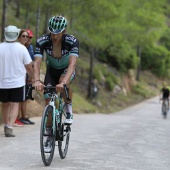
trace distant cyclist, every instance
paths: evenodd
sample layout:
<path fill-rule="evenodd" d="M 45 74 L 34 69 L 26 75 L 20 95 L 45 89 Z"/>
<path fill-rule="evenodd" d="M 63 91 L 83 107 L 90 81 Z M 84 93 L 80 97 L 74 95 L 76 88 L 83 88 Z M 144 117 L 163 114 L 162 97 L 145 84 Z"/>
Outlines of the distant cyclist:
<path fill-rule="evenodd" d="M 69 88 L 69 95 L 71 99 L 71 101 L 67 101 L 65 96 L 64 94 L 64 99 L 67 106 L 67 116 L 65 122 L 65 123 L 70 124 L 72 124 L 73 120 L 72 107 L 72 91 L 70 87 L 70 85 L 75 76 L 76 61 L 79 54 L 79 42 L 74 36 L 66 34 L 66 28 L 68 23 L 65 17 L 59 15 L 57 16 L 53 16 L 53 17 L 49 19 L 48 28 L 48 29 L 50 33 L 43 35 L 38 39 L 36 43 L 34 66 L 34 85 L 36 90 L 43 90 L 43 86 L 47 85 L 51 84 L 52 86 L 56 86 L 56 91 L 61 92 L 63 91 L 63 84 L 66 84 Z M 40 81 L 40 67 L 42 60 L 44 50 L 46 52 L 47 60 L 47 68 L 45 77 L 44 85 L 43 85 Z M 46 100 L 46 105 L 48 104 L 50 100 L 49 96 L 47 92 L 44 92 L 44 97 Z"/>
<path fill-rule="evenodd" d="M 163 101 L 163 103 L 166 99 L 168 102 L 168 110 L 169 108 L 169 99 L 170 91 L 168 87 L 166 82 L 164 81 L 162 85 L 163 85 L 163 86 L 160 92 L 160 99 L 164 100 Z"/>

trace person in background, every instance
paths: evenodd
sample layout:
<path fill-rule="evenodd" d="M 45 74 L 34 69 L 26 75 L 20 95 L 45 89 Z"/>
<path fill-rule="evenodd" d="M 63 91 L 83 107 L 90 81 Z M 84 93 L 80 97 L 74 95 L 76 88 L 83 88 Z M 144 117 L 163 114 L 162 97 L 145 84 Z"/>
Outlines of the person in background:
<path fill-rule="evenodd" d="M 21 44 L 25 46 L 25 45 L 28 40 L 28 33 L 25 29 L 21 29 L 20 34 L 19 32 L 18 40 Z M 19 116 L 21 108 L 21 106 L 23 102 L 22 101 L 19 105 L 19 111 L 17 119 L 15 121 L 14 126 L 19 127 L 23 127 L 24 125 L 21 121 L 20 123 Z"/>
<path fill-rule="evenodd" d="M 21 38 L 20 42 L 21 41 L 23 41 L 25 46 L 27 47 L 25 48 L 27 48 L 32 60 L 33 61 L 34 61 L 34 49 L 32 44 L 30 43 L 32 43 L 33 33 L 31 30 L 32 29 L 26 29 L 24 33 L 23 31 L 23 34 L 28 33 L 28 37 L 25 37 L 25 40 Z M 32 121 L 28 118 L 27 113 L 27 106 L 28 100 L 31 98 L 26 98 L 26 100 L 20 104 L 21 118 L 18 120 L 24 124 L 30 124 L 32 125 L 36 123 Z M 26 83 L 30 83 L 28 81 L 28 74 L 26 74 Z M 32 62 L 32 66 L 33 66 L 33 62 Z"/>
<path fill-rule="evenodd" d="M 21 43 L 17 42 L 16 41 L 19 35 L 20 31 L 16 26 L 10 25 L 5 29 L 5 40 L 7 41 L 0 44 L 0 102 L 2 102 L 2 117 L 3 119 L 5 136 L 8 137 L 16 137 L 13 133 L 13 126 L 16 119 L 18 115 L 19 107 L 19 102 L 21 102 L 25 100 L 25 94 L 24 96 L 25 86 L 25 78 L 26 70 L 29 76 L 29 81 L 31 82 L 33 81 L 32 74 L 33 73 L 32 62 L 31 58 L 25 46 L 21 45 Z"/>
<path fill-rule="evenodd" d="M 29 33 L 31 31 L 26 29 L 22 29 L 20 32 L 19 37 L 18 35 L 18 40 L 22 45 L 26 46 L 31 57 L 32 61 L 33 61 L 34 58 L 33 57 L 34 54 L 33 47 L 31 44 L 32 38 L 33 35 Z M 15 126 L 21 127 L 25 125 L 23 124 L 35 124 L 35 123 L 28 119 L 26 112 L 27 104 L 27 98 L 25 98 L 25 101 L 21 102 L 19 108 L 19 112 L 18 117 L 15 122 L 14 125 Z M 26 74 L 26 84 L 29 83 L 28 80 L 28 74 Z M 21 113 L 21 118 L 19 118 L 20 116 L 20 111 Z M 33 65 L 33 62 L 32 63 Z M 27 91 L 27 88 L 26 89 Z"/>
<path fill-rule="evenodd" d="M 92 82 L 91 87 L 92 97 L 93 99 L 96 98 L 96 97 L 98 93 L 98 89 L 97 82 L 95 81 L 98 81 L 94 79 Z"/>
<path fill-rule="evenodd" d="M 167 82 L 165 81 L 163 81 L 162 86 L 160 93 L 159 97 L 160 95 L 160 100 L 163 100 L 163 102 L 166 100 L 168 101 L 168 110 L 169 108 L 169 100 L 170 90 L 167 85 Z M 163 104 L 164 103 L 162 103 L 162 104 Z"/>

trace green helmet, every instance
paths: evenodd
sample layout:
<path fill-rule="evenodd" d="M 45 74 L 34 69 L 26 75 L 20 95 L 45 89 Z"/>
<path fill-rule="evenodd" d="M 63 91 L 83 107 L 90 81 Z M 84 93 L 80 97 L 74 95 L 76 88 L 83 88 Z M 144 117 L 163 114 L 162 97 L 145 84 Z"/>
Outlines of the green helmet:
<path fill-rule="evenodd" d="M 67 28 L 67 24 L 68 22 L 67 21 L 63 16 L 59 15 L 57 16 L 53 16 L 53 17 L 49 19 L 48 28 L 49 31 L 54 34 L 58 34 L 65 30 L 66 26 Z"/>

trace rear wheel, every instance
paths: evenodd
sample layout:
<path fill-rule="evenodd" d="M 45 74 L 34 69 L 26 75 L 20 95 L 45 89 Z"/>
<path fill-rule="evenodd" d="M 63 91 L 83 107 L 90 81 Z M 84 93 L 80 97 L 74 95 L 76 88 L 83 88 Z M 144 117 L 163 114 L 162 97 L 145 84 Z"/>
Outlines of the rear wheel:
<path fill-rule="evenodd" d="M 45 166 L 49 166 L 51 164 L 53 157 L 55 149 L 55 128 L 54 130 L 52 125 L 49 126 L 49 119 L 53 119 L 53 107 L 49 105 L 45 108 L 41 122 L 40 137 L 40 146 L 42 159 Z"/>
<path fill-rule="evenodd" d="M 64 116 L 66 113 L 66 105 L 64 105 L 60 115 L 59 131 L 60 139 L 58 142 L 59 156 L 60 154 L 61 159 L 64 159 L 66 157 L 68 149 L 69 143 L 69 141 L 71 129 L 69 125 L 65 125 L 64 123 L 65 119 L 65 116 Z"/>

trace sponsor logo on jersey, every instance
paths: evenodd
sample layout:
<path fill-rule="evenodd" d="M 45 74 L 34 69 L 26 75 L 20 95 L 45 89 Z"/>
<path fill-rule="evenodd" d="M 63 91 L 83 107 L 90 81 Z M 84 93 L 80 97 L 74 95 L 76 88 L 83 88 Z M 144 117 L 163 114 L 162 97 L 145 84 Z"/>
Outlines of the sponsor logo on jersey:
<path fill-rule="evenodd" d="M 35 52 L 40 52 L 40 48 L 36 47 Z"/>
<path fill-rule="evenodd" d="M 66 50 L 62 50 L 62 55 L 69 53 L 68 52 L 68 50 L 64 49 Z"/>
<path fill-rule="evenodd" d="M 66 41 L 70 41 L 75 42 L 77 40 L 72 36 L 68 36 L 70 37 L 66 36 L 65 39 Z"/>
<path fill-rule="evenodd" d="M 78 47 L 74 47 L 70 50 L 73 52 L 74 50 L 74 52 L 78 52 Z"/>
<path fill-rule="evenodd" d="M 42 40 L 43 41 L 48 39 L 48 36 L 44 36 L 40 37 L 37 41 L 39 44 Z"/>

